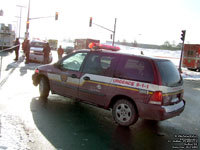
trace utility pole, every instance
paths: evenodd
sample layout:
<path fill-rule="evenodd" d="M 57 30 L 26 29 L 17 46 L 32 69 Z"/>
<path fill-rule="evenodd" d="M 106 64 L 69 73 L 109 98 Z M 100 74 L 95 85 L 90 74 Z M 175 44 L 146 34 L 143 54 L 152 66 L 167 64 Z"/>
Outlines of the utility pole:
<path fill-rule="evenodd" d="M 29 30 L 29 22 L 30 18 L 29 20 L 30 10 L 30 0 L 29 0 L 28 9 L 27 19 L 26 26 L 25 39 L 28 39 L 29 35 L 28 28 Z"/>
<path fill-rule="evenodd" d="M 20 17 L 19 28 L 19 40 L 20 38 L 21 26 L 21 18 L 22 12 L 22 8 L 25 8 L 25 6 L 17 5 L 15 6 L 20 7 L 20 15 L 19 19 Z"/>

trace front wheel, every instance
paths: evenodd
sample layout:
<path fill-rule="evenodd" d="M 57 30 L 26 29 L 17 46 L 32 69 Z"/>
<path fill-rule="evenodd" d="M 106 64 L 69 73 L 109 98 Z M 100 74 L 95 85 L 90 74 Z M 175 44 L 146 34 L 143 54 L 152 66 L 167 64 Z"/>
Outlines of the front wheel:
<path fill-rule="evenodd" d="M 48 97 L 50 89 L 48 79 L 44 77 L 43 76 L 40 80 L 39 86 L 40 98 L 46 99 Z"/>
<path fill-rule="evenodd" d="M 138 120 L 138 116 L 135 106 L 129 101 L 125 99 L 121 99 L 119 100 L 115 103 L 113 108 L 112 111 L 113 117 L 114 119 L 119 125 L 124 126 L 129 126 L 133 124 Z"/>

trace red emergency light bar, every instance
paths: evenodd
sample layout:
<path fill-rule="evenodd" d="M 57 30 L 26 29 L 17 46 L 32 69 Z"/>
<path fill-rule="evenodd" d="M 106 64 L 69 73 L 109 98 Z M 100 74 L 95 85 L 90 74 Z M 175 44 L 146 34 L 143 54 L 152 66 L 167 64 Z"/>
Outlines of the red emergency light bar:
<path fill-rule="evenodd" d="M 107 50 L 116 51 L 120 50 L 120 47 L 107 45 L 98 43 L 92 43 L 94 42 L 91 43 L 87 46 L 91 49 L 103 49 Z"/>

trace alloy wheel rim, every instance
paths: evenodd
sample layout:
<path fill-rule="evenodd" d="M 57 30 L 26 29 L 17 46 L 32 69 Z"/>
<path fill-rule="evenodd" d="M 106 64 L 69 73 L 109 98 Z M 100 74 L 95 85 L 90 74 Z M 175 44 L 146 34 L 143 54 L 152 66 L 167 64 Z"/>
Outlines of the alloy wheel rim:
<path fill-rule="evenodd" d="M 116 117 L 119 121 L 123 122 L 127 122 L 131 119 L 132 115 L 132 112 L 130 108 L 127 104 L 119 104 L 116 108 Z"/>

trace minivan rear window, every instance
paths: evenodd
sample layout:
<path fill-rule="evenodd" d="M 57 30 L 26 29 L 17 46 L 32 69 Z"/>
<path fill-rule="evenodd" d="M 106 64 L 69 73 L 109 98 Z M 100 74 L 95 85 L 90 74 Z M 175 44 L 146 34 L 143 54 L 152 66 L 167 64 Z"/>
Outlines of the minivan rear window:
<path fill-rule="evenodd" d="M 158 69 L 160 73 L 162 81 L 162 85 L 167 86 L 172 86 L 170 87 L 181 85 L 182 83 L 182 78 L 178 70 L 174 64 L 169 60 L 159 60 L 157 61 L 156 62 L 156 63 L 158 67 Z"/>
<path fill-rule="evenodd" d="M 43 47 L 45 43 L 43 42 L 31 42 L 30 46 L 33 47 L 38 47 L 43 48 Z"/>

